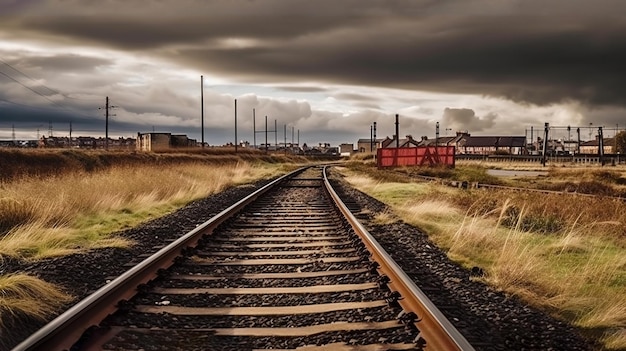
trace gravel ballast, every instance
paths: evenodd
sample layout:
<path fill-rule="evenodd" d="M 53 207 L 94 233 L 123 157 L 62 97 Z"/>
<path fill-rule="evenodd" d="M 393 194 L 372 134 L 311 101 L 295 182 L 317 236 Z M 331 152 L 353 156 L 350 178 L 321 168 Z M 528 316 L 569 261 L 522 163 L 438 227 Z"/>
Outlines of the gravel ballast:
<path fill-rule="evenodd" d="M 335 183 L 341 196 L 350 203 L 362 222 L 400 265 L 444 312 L 447 316 L 478 350 L 593 350 L 593 346 L 578 334 L 575 329 L 481 283 L 470 280 L 470 272 L 452 262 L 419 230 L 403 223 L 381 226 L 372 225 L 369 213 L 374 214 L 386 210 L 385 205 L 335 179 Z M 60 285 L 78 299 L 82 299 L 105 284 L 110 279 L 126 271 L 128 263 L 139 262 L 139 256 L 155 252 L 161 247 L 204 222 L 245 195 L 250 193 L 269 181 L 263 181 L 252 185 L 235 187 L 202 200 L 196 201 L 175 212 L 119 234 L 138 243 L 130 249 L 98 249 L 86 253 L 45 260 L 32 264 L 10 260 L 2 261 L 0 268 L 0 274 L 23 272 L 37 276 L 49 282 Z M 11 328 L 8 334 L 3 332 L 0 337 L 0 349 L 9 349 L 44 324 L 37 321 L 21 322 L 22 328 Z M 342 264 L 328 265 L 327 269 L 351 269 L 349 265 Z M 259 340 L 257 346 L 263 346 L 263 340 Z"/>
<path fill-rule="evenodd" d="M 343 200 L 348 203 L 351 210 L 392 257 L 441 310 L 477 350 L 591 350 L 600 348 L 581 336 L 576 329 L 542 312 L 527 305 L 515 297 L 508 296 L 480 282 L 472 281 L 470 271 L 449 260 L 444 252 L 428 239 L 427 235 L 416 228 L 402 222 L 382 226 L 373 224 L 373 214 L 391 211 L 386 205 L 351 187 L 339 177 L 332 177 L 331 182 Z"/>

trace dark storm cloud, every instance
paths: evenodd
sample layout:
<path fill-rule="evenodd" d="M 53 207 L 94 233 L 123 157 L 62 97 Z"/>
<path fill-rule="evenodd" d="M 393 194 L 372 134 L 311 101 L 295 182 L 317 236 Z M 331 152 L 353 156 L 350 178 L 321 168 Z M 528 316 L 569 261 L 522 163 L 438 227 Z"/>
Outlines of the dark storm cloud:
<path fill-rule="evenodd" d="M 329 90 L 325 88 L 323 88 L 310 86 L 306 87 L 305 86 L 301 87 L 297 86 L 277 86 L 276 89 L 284 91 L 302 93 L 310 93 L 325 92 Z"/>
<path fill-rule="evenodd" d="M 104 125 L 104 117 L 99 118 L 97 114 L 90 115 L 77 111 L 49 108 L 39 108 L 26 106 L 7 102 L 0 99 L 0 114 L 2 117 L 0 122 L 5 125 L 18 124 L 21 128 L 25 129 L 29 128 L 34 129 L 48 129 L 48 123 L 55 125 L 64 125 L 64 128 L 68 128 L 70 122 L 72 122 L 74 127 L 80 126 L 81 128 L 94 129 Z"/>
<path fill-rule="evenodd" d="M 106 1 L 49 0 L 48 7 L 31 7 L 16 16 L 0 16 L 0 31 L 9 31 L 24 37 L 55 38 L 117 48 L 162 57 L 200 71 L 206 71 L 247 82 L 284 83 L 307 81 L 486 95 L 540 105 L 575 100 L 587 105 L 626 105 L 626 88 L 621 80 L 626 74 L 626 2 L 613 0 L 585 1 L 581 0 L 523 1 L 504 0 L 388 1 L 273 0 L 259 1 Z"/>
<path fill-rule="evenodd" d="M 74 54 L 62 54 L 64 55 L 27 57 L 19 60 L 19 62 L 15 62 L 12 64 L 29 71 L 36 69 L 55 71 L 89 72 L 100 66 L 109 65 L 113 63 L 113 61 L 108 59 L 92 57 L 87 57 Z"/>
<path fill-rule="evenodd" d="M 241 76 L 256 76 L 257 80 L 282 78 L 286 80 L 319 79 L 341 83 L 400 87 L 445 92 L 482 94 L 503 97 L 516 101 L 540 104 L 548 104 L 570 99 L 593 105 L 613 104 L 626 105 L 626 90 L 621 79 L 626 73 L 626 20 L 609 26 L 601 19 L 550 25 L 551 19 L 523 18 L 490 17 L 479 19 L 450 19 L 451 29 L 444 28 L 440 25 L 424 26 L 407 23 L 369 35 L 355 32 L 334 35 L 335 41 L 295 41 L 279 47 L 259 47 L 239 49 L 194 49 L 181 51 L 182 60 L 199 67 L 201 62 L 210 62 L 212 67 Z"/>
<path fill-rule="evenodd" d="M 332 96 L 337 99 L 356 101 L 367 102 L 378 101 L 381 100 L 377 98 L 377 96 L 359 94 L 355 93 L 339 93 Z"/>
<path fill-rule="evenodd" d="M 450 108 L 445 108 L 442 120 L 443 127 L 452 129 L 453 130 L 461 130 L 482 131 L 494 126 L 497 115 L 493 114 L 489 114 L 483 117 L 476 116 L 475 112 L 471 109 L 464 108 L 460 109 Z"/>
<path fill-rule="evenodd" d="M 42 0 L 0 0 L 0 13 L 8 14 L 20 11 L 26 8 L 31 7 L 37 4 L 42 2 Z"/>

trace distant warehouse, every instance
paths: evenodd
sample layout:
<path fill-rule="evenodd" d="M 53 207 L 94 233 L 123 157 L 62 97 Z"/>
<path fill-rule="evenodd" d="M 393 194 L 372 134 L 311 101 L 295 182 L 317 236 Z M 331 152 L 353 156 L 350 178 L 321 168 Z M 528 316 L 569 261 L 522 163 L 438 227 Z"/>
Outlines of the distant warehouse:
<path fill-rule="evenodd" d="M 197 146 L 197 141 L 194 139 L 190 139 L 185 135 L 173 135 L 170 133 L 156 133 L 137 133 L 136 149 L 139 151 L 160 151 L 169 150 L 175 148 L 189 148 Z"/>

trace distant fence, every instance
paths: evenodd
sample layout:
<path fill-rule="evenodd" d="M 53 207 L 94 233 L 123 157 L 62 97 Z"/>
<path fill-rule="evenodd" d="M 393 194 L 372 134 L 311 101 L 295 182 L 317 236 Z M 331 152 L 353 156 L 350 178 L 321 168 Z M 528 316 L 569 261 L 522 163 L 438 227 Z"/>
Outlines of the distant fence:
<path fill-rule="evenodd" d="M 377 149 L 377 164 L 379 168 L 384 167 L 411 166 L 421 166 L 425 165 L 429 166 L 438 165 L 455 166 L 455 146 L 429 146 L 427 147 L 390 148 L 381 148 Z"/>
<path fill-rule="evenodd" d="M 495 162 L 513 162 L 536 163 L 542 163 L 542 155 L 489 155 L 467 154 L 456 154 L 456 160 L 471 160 Z M 600 157 L 596 154 L 575 154 L 577 155 L 563 156 L 546 156 L 546 163 L 571 163 L 594 164 L 598 164 L 602 163 Z M 603 159 L 605 165 L 618 164 L 626 164 L 626 158 L 624 155 L 616 154 L 605 154 L 602 159 Z"/>

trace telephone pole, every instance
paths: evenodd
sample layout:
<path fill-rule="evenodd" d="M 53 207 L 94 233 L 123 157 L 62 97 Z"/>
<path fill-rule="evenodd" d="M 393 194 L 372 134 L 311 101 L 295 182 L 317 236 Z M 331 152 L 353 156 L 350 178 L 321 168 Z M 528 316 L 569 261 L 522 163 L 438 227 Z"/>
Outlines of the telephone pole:
<path fill-rule="evenodd" d="M 274 133 L 275 135 L 275 151 L 278 151 L 277 140 L 278 142 L 277 133 L 277 120 L 275 119 Z"/>
<path fill-rule="evenodd" d="M 106 97 L 105 114 L 106 125 L 105 130 L 105 149 L 108 150 L 108 129 L 109 111 L 109 98 L 108 96 Z"/>
<path fill-rule="evenodd" d="M 205 147 L 204 130 L 204 112 L 203 93 L 203 75 L 201 75 L 201 144 L 203 149 Z"/>
<path fill-rule="evenodd" d="M 255 112 L 255 108 L 253 108 L 253 138 L 254 150 L 258 149 L 257 148 L 256 141 L 256 132 L 257 134 L 256 127 L 256 121 Z"/>
<path fill-rule="evenodd" d="M 235 148 L 235 152 L 236 154 L 238 149 L 238 145 L 237 126 L 237 99 L 235 99 L 234 102 L 235 114 L 234 112 L 235 122 L 235 145 L 234 143 Z"/>
<path fill-rule="evenodd" d="M 109 127 L 109 117 L 116 116 L 110 114 L 110 109 L 116 108 L 118 106 L 114 106 L 110 105 L 109 97 L 107 95 L 106 97 L 104 110 L 105 108 L 105 149 L 108 150 L 109 144 L 109 139 L 108 135 Z M 98 108 L 101 109 L 103 108 Z"/>

